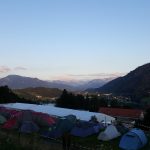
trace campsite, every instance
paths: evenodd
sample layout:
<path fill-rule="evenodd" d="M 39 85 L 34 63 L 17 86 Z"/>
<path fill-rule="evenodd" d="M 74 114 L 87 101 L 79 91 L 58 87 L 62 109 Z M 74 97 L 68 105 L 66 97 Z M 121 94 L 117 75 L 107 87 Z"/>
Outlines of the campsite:
<path fill-rule="evenodd" d="M 150 150 L 150 0 L 0 0 L 0 104 L 0 150 Z"/>
<path fill-rule="evenodd" d="M 37 109 L 34 105 L 26 104 L 15 103 L 13 104 L 9 104 L 0 106 L 0 138 L 1 140 L 0 145 L 2 150 L 10 149 L 15 150 L 20 149 L 24 150 L 25 149 L 32 149 L 40 150 L 44 148 L 46 150 L 50 149 L 55 150 L 62 150 L 63 133 L 69 132 L 71 136 L 70 150 L 74 150 L 79 149 L 84 150 L 99 150 L 97 149 L 106 150 L 121 150 L 123 146 L 127 147 L 123 149 L 126 149 L 131 145 L 133 146 L 133 150 L 141 149 L 142 150 L 148 150 L 150 146 L 150 141 L 149 131 L 143 132 L 142 130 L 134 128 L 127 131 L 125 127 L 123 131 L 123 126 L 115 125 L 108 123 L 114 121 L 113 117 L 106 116 L 104 117 L 101 113 L 101 117 L 103 117 L 106 119 L 106 123 L 95 122 L 95 118 L 94 117 L 88 122 L 88 113 L 90 119 L 90 113 L 87 112 L 87 117 L 84 112 L 85 117 L 76 112 L 72 112 L 72 114 L 68 114 L 64 112 L 60 117 L 58 113 L 56 117 L 54 114 L 50 115 L 50 110 L 53 112 L 52 106 L 48 113 L 38 112 L 31 109 Z M 40 110 L 46 111 L 46 105 L 45 108 Z M 24 110 L 18 109 L 22 106 Z M 95 117 L 98 117 L 98 113 L 96 113 Z M 45 107 L 37 105 L 37 107 Z M 61 108 L 59 113 L 61 114 Z M 93 115 L 91 112 L 91 116 Z M 80 119 L 76 119 L 80 117 Z M 73 114 L 76 113 L 76 115 Z"/>

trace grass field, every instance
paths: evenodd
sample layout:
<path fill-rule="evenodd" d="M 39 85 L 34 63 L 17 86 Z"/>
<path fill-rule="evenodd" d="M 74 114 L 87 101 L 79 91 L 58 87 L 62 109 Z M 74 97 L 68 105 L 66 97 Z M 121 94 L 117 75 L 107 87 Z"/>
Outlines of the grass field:
<path fill-rule="evenodd" d="M 41 138 L 38 134 L 32 134 L 26 135 L 28 134 L 22 134 L 20 135 L 16 132 L 11 132 L 0 130 L 0 150 L 44 150 L 62 150 L 62 146 L 61 139 L 55 140 L 57 141 L 50 139 L 45 139 Z M 120 150 L 118 146 L 119 144 L 120 138 L 115 139 L 107 142 L 104 142 L 97 140 L 97 135 L 93 135 L 85 138 L 72 137 L 72 143 L 71 150 Z M 148 144 L 143 148 L 140 150 L 149 150 L 150 148 L 150 143 L 149 141 Z M 148 134 L 148 138 L 150 142 L 150 138 L 150 137 Z"/>
<path fill-rule="evenodd" d="M 103 150 L 120 150 L 119 146 L 118 146 L 120 141 L 120 137 L 110 141 L 106 142 L 97 140 L 97 135 L 95 135 L 85 138 L 79 138 L 73 137 L 73 141 L 77 143 L 80 143 L 80 145 L 84 145 L 84 146 L 93 148 L 93 150 L 98 150 L 96 149 Z M 148 136 L 148 141 L 149 141 L 147 145 L 143 148 L 140 150 L 150 150 L 150 137 L 148 134 L 147 138 Z"/>

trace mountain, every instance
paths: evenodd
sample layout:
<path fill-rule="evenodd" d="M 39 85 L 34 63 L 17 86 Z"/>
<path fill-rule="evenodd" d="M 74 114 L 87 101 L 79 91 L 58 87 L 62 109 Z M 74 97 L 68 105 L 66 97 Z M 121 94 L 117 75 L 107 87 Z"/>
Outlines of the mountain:
<path fill-rule="evenodd" d="M 88 81 L 88 82 L 83 84 L 79 86 L 78 85 L 78 89 L 87 90 L 85 89 L 96 88 L 101 87 L 113 79 L 111 78 L 105 78 L 107 79 L 103 78 L 105 79 L 94 79 L 90 81 Z"/>
<path fill-rule="evenodd" d="M 60 97 L 60 96 L 62 93 L 62 91 L 56 88 L 51 88 L 39 87 L 35 87 L 37 88 L 33 88 L 17 89 L 13 90 L 15 94 L 16 93 L 19 97 L 22 97 L 26 99 L 30 99 L 39 100 L 37 99 L 46 100 L 50 100 L 54 98 Z"/>
<path fill-rule="evenodd" d="M 74 88 L 79 87 L 89 82 L 89 80 L 64 80 L 66 81 L 60 80 L 54 80 L 51 82 L 55 83 L 64 84 L 74 87 Z"/>
<path fill-rule="evenodd" d="M 17 75 L 10 75 L 0 79 L 0 86 L 4 86 L 6 85 L 12 89 L 23 89 L 31 87 L 32 88 L 38 87 L 55 88 L 62 89 L 66 89 L 70 91 L 84 91 L 86 89 L 93 88 L 97 88 L 102 86 L 114 78 L 95 79 L 93 80 L 81 80 L 63 81 L 59 80 L 49 81 L 44 81 L 37 78 L 26 77 Z"/>
<path fill-rule="evenodd" d="M 64 89 L 71 90 L 72 88 L 71 86 L 63 84 L 55 83 L 41 80 L 37 78 L 33 78 L 20 76 L 16 75 L 10 75 L 6 77 L 0 79 L 0 86 L 4 86 L 6 85 L 11 88 L 14 89 L 21 89 L 31 87 L 40 87 L 55 88 Z"/>
<path fill-rule="evenodd" d="M 112 93 L 127 96 L 129 96 L 135 99 L 140 99 L 140 98 L 149 96 L 150 90 L 150 63 L 146 64 L 137 68 L 129 73 L 125 76 L 124 77 L 120 77 L 111 81 L 103 86 L 99 88 L 95 89 L 95 91 L 99 92 Z"/>
<path fill-rule="evenodd" d="M 87 89 L 93 88 L 97 88 L 102 86 L 110 81 L 114 79 L 115 78 L 103 78 L 105 79 L 100 79 L 86 80 L 81 80 L 67 81 L 58 81 L 60 80 L 53 81 L 53 83 L 57 83 L 61 84 L 59 83 L 63 84 L 62 83 L 73 87 L 74 90 L 78 90 L 83 91 Z"/>

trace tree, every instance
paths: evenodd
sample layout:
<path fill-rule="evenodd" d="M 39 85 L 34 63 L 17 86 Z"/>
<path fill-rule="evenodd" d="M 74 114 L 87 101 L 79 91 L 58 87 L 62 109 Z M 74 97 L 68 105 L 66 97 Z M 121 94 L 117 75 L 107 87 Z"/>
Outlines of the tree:
<path fill-rule="evenodd" d="M 148 126 L 150 126 L 150 109 L 149 107 L 146 111 L 145 115 L 144 116 L 144 124 Z"/>
<path fill-rule="evenodd" d="M 59 99 L 56 100 L 56 106 L 61 107 L 67 108 L 78 109 L 85 109 L 85 100 L 83 96 L 79 94 L 77 95 L 73 95 L 75 94 L 70 93 L 66 90 L 64 89 L 62 93 L 62 94 Z"/>
<path fill-rule="evenodd" d="M 13 92 L 11 89 L 10 90 L 8 86 L 1 86 L 0 89 L 0 103 L 6 103 L 21 102 L 26 102 L 26 100 L 22 98 L 18 98 L 20 97 L 14 93 Z"/>

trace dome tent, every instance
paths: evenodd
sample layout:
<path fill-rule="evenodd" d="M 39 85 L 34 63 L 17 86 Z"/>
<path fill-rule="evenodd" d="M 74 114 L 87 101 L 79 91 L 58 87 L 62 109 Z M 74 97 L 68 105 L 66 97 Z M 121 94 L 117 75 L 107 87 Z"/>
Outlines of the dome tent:
<path fill-rule="evenodd" d="M 147 140 L 147 139 L 144 133 L 141 129 L 140 129 L 135 128 L 131 130 L 122 137 L 119 145 L 120 148 L 126 150 L 130 150 L 128 149 L 133 150 L 138 150 L 144 146 L 145 144 L 146 146 Z"/>
<path fill-rule="evenodd" d="M 114 125 L 110 125 L 106 127 L 108 128 L 104 129 L 106 130 L 102 132 L 98 135 L 98 140 L 107 141 L 111 140 L 112 139 L 116 138 L 121 135 L 119 131 L 118 133 L 118 131 Z"/>
<path fill-rule="evenodd" d="M 0 116 L 0 124 L 3 124 L 7 121 L 5 117 L 1 115 Z"/>
<path fill-rule="evenodd" d="M 47 138 L 45 137 L 50 138 L 58 138 L 62 137 L 64 133 L 69 133 L 75 125 L 76 120 L 76 116 L 70 115 L 67 116 L 62 118 L 57 119 L 57 122 L 54 124 L 50 126 L 48 131 L 43 131 L 41 132 L 41 136 Z"/>
<path fill-rule="evenodd" d="M 20 116 L 18 117 L 19 131 L 19 132 L 24 133 L 30 133 L 39 131 L 39 127 L 38 126 L 35 122 L 34 124 L 33 117 L 33 111 L 29 110 L 24 110 Z"/>
<path fill-rule="evenodd" d="M 78 121 L 75 126 L 71 131 L 71 135 L 82 137 L 86 137 L 91 135 L 94 134 L 98 133 L 100 130 L 101 129 L 105 128 L 104 127 L 103 124 L 96 123 L 84 121 Z"/>

